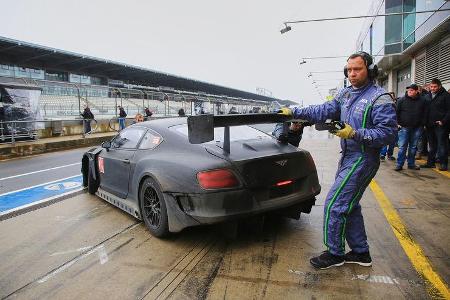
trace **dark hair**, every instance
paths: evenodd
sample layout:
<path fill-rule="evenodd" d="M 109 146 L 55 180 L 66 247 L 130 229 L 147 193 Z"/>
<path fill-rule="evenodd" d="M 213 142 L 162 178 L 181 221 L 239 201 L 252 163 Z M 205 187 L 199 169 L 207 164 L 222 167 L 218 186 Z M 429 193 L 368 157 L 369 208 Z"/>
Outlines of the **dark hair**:
<path fill-rule="evenodd" d="M 431 80 L 431 84 L 438 84 L 436 85 L 441 86 L 442 85 L 440 80 L 436 78 L 435 78 Z"/>
<path fill-rule="evenodd" d="M 348 57 L 347 61 L 351 59 L 354 59 L 359 57 L 362 58 L 365 63 L 367 67 L 373 63 L 372 57 L 368 53 L 361 51 L 359 52 L 354 53 Z"/>

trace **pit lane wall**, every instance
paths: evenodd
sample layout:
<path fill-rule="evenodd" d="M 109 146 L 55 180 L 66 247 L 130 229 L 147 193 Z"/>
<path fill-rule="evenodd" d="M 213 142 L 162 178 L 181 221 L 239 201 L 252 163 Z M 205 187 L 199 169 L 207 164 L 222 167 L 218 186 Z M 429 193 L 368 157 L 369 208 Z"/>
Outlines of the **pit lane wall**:
<path fill-rule="evenodd" d="M 45 123 L 45 128 L 38 130 L 36 139 L 28 139 L 18 140 L 13 143 L 9 140 L 0 143 L 0 160 L 22 157 L 32 155 L 84 147 L 100 145 L 103 141 L 110 140 L 117 132 L 110 128 L 110 120 L 98 120 L 97 125 L 93 124 L 94 133 L 83 136 L 83 126 L 82 121 L 59 121 L 50 121 Z M 119 127 L 114 122 L 111 127 Z M 131 120 L 126 121 L 131 122 Z"/>

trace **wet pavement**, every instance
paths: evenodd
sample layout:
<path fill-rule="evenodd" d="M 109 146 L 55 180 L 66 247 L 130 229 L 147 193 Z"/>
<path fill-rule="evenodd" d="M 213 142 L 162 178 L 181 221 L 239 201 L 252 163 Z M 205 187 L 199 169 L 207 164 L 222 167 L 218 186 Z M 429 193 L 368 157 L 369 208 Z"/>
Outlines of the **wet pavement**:
<path fill-rule="evenodd" d="M 316 162 L 322 191 L 311 214 L 303 214 L 299 220 L 281 219 L 267 219 L 264 225 L 259 224 L 243 226 L 234 240 L 225 238 L 218 226 L 190 228 L 163 240 L 151 236 L 143 224 L 98 198 L 85 193 L 49 206 L 0 222 L 0 298 L 22 299 L 225 299 L 422 299 L 444 297 L 450 280 L 449 229 L 450 221 L 450 178 L 433 170 L 395 172 L 393 162 L 383 162 L 375 180 L 393 207 L 401 223 L 397 223 L 387 208 L 381 206 L 380 195 L 368 188 L 361 201 L 373 262 L 370 268 L 351 265 L 320 271 L 310 267 L 309 258 L 324 250 L 322 243 L 322 224 L 324 199 L 333 181 L 339 155 L 338 139 L 306 129 L 301 146 L 311 152 Z M 432 273 L 425 272 L 403 244 L 409 240 L 414 241 L 413 251 L 422 249 L 423 257 L 416 253 L 416 258 L 429 261 Z M 428 274 L 436 274 L 444 283 L 444 287 Z"/>

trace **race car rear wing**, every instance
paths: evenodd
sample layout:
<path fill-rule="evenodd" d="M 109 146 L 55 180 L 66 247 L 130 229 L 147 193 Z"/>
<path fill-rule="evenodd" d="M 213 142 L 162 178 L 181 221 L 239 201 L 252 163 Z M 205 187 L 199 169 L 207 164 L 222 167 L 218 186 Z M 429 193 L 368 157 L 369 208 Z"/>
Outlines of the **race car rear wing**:
<path fill-rule="evenodd" d="M 309 123 L 304 120 L 292 119 L 291 117 L 275 113 L 264 113 L 262 114 L 241 114 L 219 115 L 206 114 L 194 116 L 189 116 L 187 120 L 188 126 L 188 139 L 191 144 L 199 144 L 211 141 L 214 139 L 214 127 L 224 127 L 224 141 L 223 148 L 225 152 L 230 153 L 230 134 L 229 127 L 234 126 L 258 124 L 285 123 L 284 130 L 286 134 L 290 126 L 288 122 L 293 122 Z"/>

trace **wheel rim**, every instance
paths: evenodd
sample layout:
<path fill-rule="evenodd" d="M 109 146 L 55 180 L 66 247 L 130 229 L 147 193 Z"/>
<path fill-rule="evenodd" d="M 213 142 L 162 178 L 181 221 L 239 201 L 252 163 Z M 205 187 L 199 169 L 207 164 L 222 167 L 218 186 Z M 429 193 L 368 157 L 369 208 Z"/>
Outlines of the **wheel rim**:
<path fill-rule="evenodd" d="M 158 227 L 160 223 L 161 215 L 161 209 L 159 197 L 154 189 L 148 186 L 145 190 L 143 199 L 144 213 L 145 216 L 150 225 L 154 227 Z"/>

